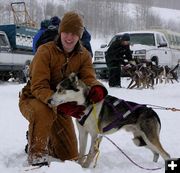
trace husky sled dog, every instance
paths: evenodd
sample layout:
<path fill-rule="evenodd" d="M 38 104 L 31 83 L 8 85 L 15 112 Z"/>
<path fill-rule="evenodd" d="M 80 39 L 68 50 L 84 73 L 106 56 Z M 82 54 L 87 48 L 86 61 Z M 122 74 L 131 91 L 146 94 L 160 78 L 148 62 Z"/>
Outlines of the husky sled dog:
<path fill-rule="evenodd" d="M 159 118 L 155 111 L 145 105 L 141 105 L 133 102 L 128 102 L 117 98 L 112 96 L 106 96 L 104 100 L 93 105 L 87 101 L 86 97 L 88 92 L 88 87 L 80 80 L 78 80 L 77 76 L 73 73 L 67 78 L 58 84 L 56 93 L 52 97 L 51 104 L 58 105 L 58 104 L 70 101 L 76 101 L 80 104 L 85 104 L 86 108 L 84 116 L 80 119 L 76 119 L 77 125 L 79 132 L 79 157 L 78 162 L 84 167 L 89 167 L 99 150 L 99 146 L 103 136 L 110 133 L 115 132 L 124 127 L 127 131 L 131 131 L 134 135 L 133 142 L 138 146 L 145 146 L 151 150 L 153 154 L 153 161 L 157 162 L 160 154 L 165 161 L 171 157 L 163 148 L 161 144 L 159 139 L 160 127 L 161 126 Z M 84 156 L 86 148 L 88 133 L 91 137 L 91 145 L 87 157 Z"/>
<path fill-rule="evenodd" d="M 130 76 L 131 80 L 131 81 L 127 88 L 130 89 L 132 89 L 136 87 L 138 88 L 142 87 L 143 88 L 151 88 L 149 87 L 153 88 L 154 86 L 154 78 L 152 70 L 150 69 L 147 63 L 147 62 L 145 63 L 141 63 L 137 65 L 134 65 L 130 68 L 132 68 L 132 72 Z"/>

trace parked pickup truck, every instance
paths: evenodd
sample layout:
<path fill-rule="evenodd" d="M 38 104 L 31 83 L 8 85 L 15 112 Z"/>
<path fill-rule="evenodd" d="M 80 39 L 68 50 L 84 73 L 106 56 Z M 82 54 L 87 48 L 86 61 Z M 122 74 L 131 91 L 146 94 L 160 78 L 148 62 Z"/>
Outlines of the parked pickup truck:
<path fill-rule="evenodd" d="M 18 79 L 22 82 L 25 82 L 25 77 L 24 69 L 25 65 L 29 63 L 32 60 L 33 56 L 32 45 L 32 41 L 34 36 L 37 32 L 37 29 L 28 27 L 26 26 L 18 26 L 14 24 L 10 24 L 6 25 L 0 25 L 0 80 L 6 81 L 13 77 L 13 78 Z"/>
<path fill-rule="evenodd" d="M 175 32 L 167 30 L 162 30 L 158 29 L 160 30 L 149 30 L 135 31 L 131 31 L 123 32 L 115 34 L 111 40 L 107 46 L 107 44 L 101 45 L 101 48 L 95 51 L 94 56 L 94 62 L 93 62 L 97 77 L 102 78 L 108 78 L 108 71 L 105 59 L 105 54 L 107 50 L 114 41 L 121 38 L 121 36 L 125 33 L 129 33 L 130 37 L 130 48 L 132 52 L 132 57 L 138 59 L 153 61 L 156 65 L 168 65 L 169 67 L 173 67 L 179 63 L 180 61 L 180 33 Z"/>

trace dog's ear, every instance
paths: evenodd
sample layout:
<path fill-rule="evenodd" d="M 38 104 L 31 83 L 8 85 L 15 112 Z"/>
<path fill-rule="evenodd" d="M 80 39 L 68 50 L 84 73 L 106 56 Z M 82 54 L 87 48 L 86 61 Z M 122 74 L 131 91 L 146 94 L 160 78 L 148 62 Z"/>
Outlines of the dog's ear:
<path fill-rule="evenodd" d="M 61 93 L 65 90 L 63 88 L 59 83 L 56 87 L 56 92 Z"/>
<path fill-rule="evenodd" d="M 79 91 L 78 87 L 79 83 L 79 80 L 77 75 L 75 74 L 77 73 L 71 73 L 69 77 L 69 78 L 71 82 L 71 86 L 74 91 Z"/>
<path fill-rule="evenodd" d="M 70 79 L 71 79 L 75 78 L 76 74 L 77 73 L 72 72 L 68 77 Z"/>
<path fill-rule="evenodd" d="M 69 78 L 72 83 L 76 83 L 74 82 L 78 81 L 78 75 L 77 77 L 76 73 L 71 73 L 68 78 Z"/>
<path fill-rule="evenodd" d="M 63 78 L 65 79 L 63 80 L 59 83 L 58 89 L 67 90 L 73 90 L 77 92 L 79 91 L 78 86 L 78 78 L 76 74 L 75 73 L 71 73 L 67 78 Z"/>
<path fill-rule="evenodd" d="M 60 85 L 59 83 L 56 87 L 56 91 L 58 91 L 60 89 Z"/>

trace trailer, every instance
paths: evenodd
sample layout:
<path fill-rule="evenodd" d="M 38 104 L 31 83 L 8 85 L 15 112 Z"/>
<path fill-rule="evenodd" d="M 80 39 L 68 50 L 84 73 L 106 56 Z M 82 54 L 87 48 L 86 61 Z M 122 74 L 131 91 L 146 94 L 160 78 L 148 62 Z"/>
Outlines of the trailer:
<path fill-rule="evenodd" d="M 7 25 L 0 25 L 0 80 L 6 81 L 10 78 L 12 78 L 12 76 L 17 79 L 17 78 L 21 81 L 25 81 L 24 67 L 25 67 L 28 61 L 28 63 L 33 59 L 32 43 L 34 35 L 37 33 L 37 29 L 24 26 L 19 26 L 15 24 L 9 24 Z"/>
<path fill-rule="evenodd" d="M 32 45 L 34 35 L 38 32 L 36 31 L 38 31 L 36 22 L 33 21 L 29 15 L 26 7 L 25 2 L 13 2 L 15 3 L 11 3 L 11 9 L 13 13 L 14 19 L 14 24 L 8 24 L 0 25 L 0 80 L 6 81 L 10 79 L 11 78 L 13 78 L 20 81 L 21 82 L 26 82 L 27 78 L 27 69 L 33 57 Z"/>

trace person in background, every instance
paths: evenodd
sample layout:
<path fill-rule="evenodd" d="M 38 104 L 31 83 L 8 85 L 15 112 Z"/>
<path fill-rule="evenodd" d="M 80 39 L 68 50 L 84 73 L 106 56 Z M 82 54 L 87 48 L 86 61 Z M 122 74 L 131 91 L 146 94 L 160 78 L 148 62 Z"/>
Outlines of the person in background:
<path fill-rule="evenodd" d="M 84 114 L 85 107 L 83 105 L 79 105 L 75 102 L 70 102 L 61 104 L 54 108 L 49 102 L 56 89 L 57 84 L 67 77 L 74 71 L 83 82 L 90 87 L 90 90 L 87 97 L 89 102 L 96 103 L 102 100 L 107 94 L 107 90 L 95 77 L 95 72 L 93 68 L 92 60 L 88 51 L 79 43 L 84 30 L 83 18 L 77 13 L 72 11 L 65 13 L 59 27 L 59 35 L 56 41 L 51 41 L 40 46 L 37 51 L 30 65 L 30 69 L 29 80 L 20 93 L 19 104 L 19 108 L 22 114 L 29 122 L 28 137 L 28 163 L 33 166 L 40 165 L 38 166 L 49 165 L 49 156 L 50 156 L 63 160 L 76 160 L 78 156 L 77 140 L 72 119 L 72 117 L 79 118 Z"/>
<path fill-rule="evenodd" d="M 92 58 L 93 56 L 93 54 L 91 45 L 90 40 L 91 42 L 91 35 L 88 31 L 84 25 L 84 29 L 83 34 L 81 38 L 81 43 L 89 52 L 91 56 Z M 77 12 L 84 20 L 84 13 L 81 11 L 77 11 Z"/>
<path fill-rule="evenodd" d="M 84 26 L 84 30 L 81 40 L 82 45 L 88 50 L 91 56 L 92 58 L 93 56 L 93 54 L 90 42 L 91 40 L 91 35 L 90 34 Z"/>
<path fill-rule="evenodd" d="M 25 83 L 29 80 L 29 68 L 31 61 L 32 60 L 26 60 L 23 68 L 23 77 L 22 82 Z"/>
<path fill-rule="evenodd" d="M 130 44 L 130 36 L 128 33 L 124 33 L 121 38 L 114 41 L 110 46 L 107 51 L 105 55 L 106 62 L 109 72 L 109 86 L 112 87 L 120 87 L 121 89 L 121 65 L 125 65 L 129 62 L 127 61 L 132 61 L 132 54 L 131 52 L 129 42 Z"/>
<path fill-rule="evenodd" d="M 58 31 L 59 25 L 61 21 L 59 17 L 57 16 L 53 16 L 50 20 L 50 24 L 43 34 L 41 35 L 36 43 L 36 49 L 41 45 L 50 41 L 51 41 L 55 40 L 58 35 Z"/>
<path fill-rule="evenodd" d="M 38 32 L 36 34 L 33 39 L 33 51 L 34 55 L 37 49 L 36 46 L 36 44 L 38 40 L 48 27 L 50 23 L 50 20 L 46 19 L 42 21 L 41 20 L 40 28 Z"/>

